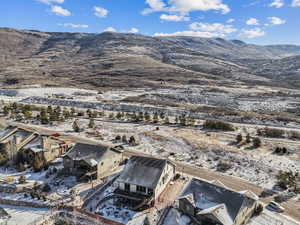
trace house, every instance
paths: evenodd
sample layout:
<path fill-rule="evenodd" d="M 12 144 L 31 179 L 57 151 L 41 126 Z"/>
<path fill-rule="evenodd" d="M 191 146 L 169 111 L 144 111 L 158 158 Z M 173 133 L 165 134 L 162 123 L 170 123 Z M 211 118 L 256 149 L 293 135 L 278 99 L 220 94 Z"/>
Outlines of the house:
<path fill-rule="evenodd" d="M 101 178 L 107 176 L 109 172 L 110 172 L 114 169 L 119 166 L 122 161 L 122 150 L 119 148 L 106 145 L 98 145 L 78 143 L 66 153 L 63 158 L 63 162 L 65 170 L 70 174 L 77 176 L 79 178 L 85 178 L 94 179 Z"/>
<path fill-rule="evenodd" d="M 0 208 L 0 225 L 7 225 L 8 221 L 11 217 L 7 212 L 6 210 L 1 207 Z"/>
<path fill-rule="evenodd" d="M 253 193 L 248 191 L 240 192 L 235 192 L 225 187 L 213 184 L 218 182 L 210 183 L 193 178 L 189 183 L 178 200 L 178 209 L 186 215 L 188 215 L 197 224 L 202 225 L 242 225 L 247 223 L 254 212 L 256 210 L 258 197 Z"/>
<path fill-rule="evenodd" d="M 61 156 L 65 154 L 72 144 L 73 143 L 66 142 L 58 139 L 54 137 L 43 135 L 37 135 L 34 139 L 25 145 L 19 150 L 19 154 L 22 159 L 22 162 L 33 167 L 38 167 L 34 169 L 40 169 L 44 166 L 48 164 L 52 161 Z"/>
<path fill-rule="evenodd" d="M 38 136 L 38 134 L 27 130 L 12 126 L 10 126 L 0 132 L 0 152 L 6 159 L 10 161 L 14 161 L 19 150 Z"/>
<path fill-rule="evenodd" d="M 173 178 L 175 174 L 175 165 L 169 161 L 164 159 L 151 158 L 147 157 L 136 156 L 132 156 L 128 161 L 125 167 L 113 185 L 117 187 L 115 194 L 124 200 L 123 201 L 128 203 L 132 208 L 136 209 L 140 208 L 145 205 L 154 204 L 157 199 L 164 190 L 168 184 Z"/>
<path fill-rule="evenodd" d="M 32 166 L 36 163 L 38 158 L 40 162 L 39 169 L 63 154 L 69 149 L 70 143 L 56 139 L 56 138 L 39 134 L 22 128 L 10 126 L 0 132 L 0 153 L 4 162 L 6 160 L 14 163 Z"/>

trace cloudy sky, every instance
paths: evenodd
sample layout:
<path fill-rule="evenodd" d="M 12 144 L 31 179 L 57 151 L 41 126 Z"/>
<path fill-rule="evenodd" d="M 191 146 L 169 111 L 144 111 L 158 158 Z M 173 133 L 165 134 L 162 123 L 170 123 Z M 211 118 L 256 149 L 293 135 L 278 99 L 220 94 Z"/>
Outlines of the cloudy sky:
<path fill-rule="evenodd" d="M 281 43 L 300 44 L 300 0 L 10 0 L 1 2 L 0 27 L 10 27 L 20 29 L 33 29 L 45 31 L 89 32 L 98 33 L 105 31 L 135 33 L 154 36 L 168 36 L 181 35 L 203 37 L 219 37 L 231 39 L 240 39 L 250 43 L 265 44 L 277 44 Z"/>

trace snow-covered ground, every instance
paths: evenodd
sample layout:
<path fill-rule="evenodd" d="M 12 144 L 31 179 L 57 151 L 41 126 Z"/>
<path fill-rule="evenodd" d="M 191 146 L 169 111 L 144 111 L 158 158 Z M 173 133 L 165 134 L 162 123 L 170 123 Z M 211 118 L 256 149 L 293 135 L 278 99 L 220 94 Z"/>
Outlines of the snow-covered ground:
<path fill-rule="evenodd" d="M 168 157 L 171 159 L 199 167 L 216 170 L 219 162 L 230 162 L 232 168 L 225 172 L 228 174 L 246 179 L 262 187 L 271 188 L 275 185 L 275 176 L 279 170 L 300 172 L 300 161 L 298 160 L 300 143 L 295 142 L 283 144 L 295 153 L 290 156 L 279 156 L 271 153 L 275 148 L 276 144 L 267 144 L 266 142 L 262 148 L 252 150 L 250 145 L 247 145 L 239 147 L 233 144 L 236 133 L 208 133 L 199 129 L 180 128 L 164 126 L 145 124 L 124 123 L 116 121 L 99 121 L 95 121 L 96 126 L 95 130 L 101 135 L 101 141 L 109 144 L 114 140 L 117 135 L 121 136 L 126 135 L 128 140 L 131 135 L 135 137 L 139 145 L 134 147 L 130 146 L 124 146 L 127 148 L 138 151 L 163 157 Z M 88 120 L 82 118 L 80 121 L 81 126 L 85 131 L 78 133 L 73 132 L 72 127 L 72 121 L 56 124 L 53 126 L 48 125 L 47 128 L 55 130 L 60 133 L 65 133 L 82 137 L 87 137 L 99 141 L 99 137 L 93 137 L 85 133 L 94 131 L 87 128 Z M 249 127 L 247 132 L 254 133 L 254 127 Z M 161 129 L 156 130 L 157 126 Z"/>
<path fill-rule="evenodd" d="M 0 205 L 3 208 L 11 215 L 11 217 L 8 221 L 7 225 L 27 225 L 37 220 L 41 219 L 49 213 L 49 210 L 47 209 L 41 209 L 26 207 L 9 206 L 5 205 Z"/>

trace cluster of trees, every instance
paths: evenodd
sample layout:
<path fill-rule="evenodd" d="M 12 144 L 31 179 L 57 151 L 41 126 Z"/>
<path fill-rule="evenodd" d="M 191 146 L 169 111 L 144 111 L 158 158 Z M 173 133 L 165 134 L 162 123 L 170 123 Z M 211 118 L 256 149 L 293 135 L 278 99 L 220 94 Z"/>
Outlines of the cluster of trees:
<path fill-rule="evenodd" d="M 257 134 L 258 136 L 262 136 L 272 138 L 284 138 L 285 134 L 285 131 L 281 129 L 272 128 L 264 127 L 266 128 L 257 129 Z"/>
<path fill-rule="evenodd" d="M 226 171 L 231 169 L 232 168 L 232 164 L 225 162 L 219 162 L 217 165 L 217 171 L 222 172 L 226 172 Z"/>
<path fill-rule="evenodd" d="M 235 129 L 233 125 L 229 123 L 223 121 L 215 120 L 206 120 L 203 125 L 203 128 L 208 129 L 218 130 L 227 131 L 234 131 Z"/>
<path fill-rule="evenodd" d="M 300 132 L 292 130 L 288 131 L 283 129 L 274 128 L 264 127 L 266 128 L 257 129 L 257 134 L 258 136 L 262 136 L 270 138 L 283 138 L 296 139 L 300 139 Z"/>
<path fill-rule="evenodd" d="M 288 153 L 288 151 L 286 147 L 276 147 L 274 151 L 274 154 L 281 155 L 289 154 Z"/>
<path fill-rule="evenodd" d="M 248 132 L 245 138 L 245 142 L 246 144 L 250 144 L 252 141 L 253 147 L 258 148 L 260 147 L 262 143 L 260 138 L 258 137 L 256 137 L 252 138 Z M 238 134 L 236 137 L 236 142 L 239 144 L 243 142 L 244 140 L 243 136 L 241 135 L 243 134 Z"/>
<path fill-rule="evenodd" d="M 277 185 L 284 189 L 289 189 L 296 193 L 300 193 L 300 177 L 299 173 L 294 173 L 291 171 L 285 172 L 280 170 L 276 177 L 277 179 Z"/>
<path fill-rule="evenodd" d="M 131 136 L 128 141 L 128 139 L 127 139 L 126 135 L 123 135 L 122 137 L 119 135 L 118 134 L 115 138 L 116 143 L 117 142 L 121 142 L 125 144 L 136 145 L 136 140 L 134 136 Z"/>
<path fill-rule="evenodd" d="M 94 118 L 105 117 L 105 113 L 89 109 L 85 111 L 78 111 L 73 108 L 70 109 L 66 108 L 62 108 L 59 106 L 54 107 L 50 106 L 46 107 L 24 104 L 14 102 L 9 104 L 4 105 L 3 109 L 3 113 L 13 119 L 21 118 L 28 119 L 37 119 L 43 124 L 48 124 L 53 121 L 63 121 L 74 118 L 86 116 L 90 117 L 89 128 L 95 127 Z M 114 120 L 125 120 L 135 122 L 140 122 L 159 123 L 170 124 L 170 120 L 168 116 L 164 113 L 160 113 L 156 112 L 153 114 L 146 112 L 129 113 L 121 112 L 114 113 L 112 111 L 108 116 L 109 119 Z M 184 126 L 192 126 L 196 125 L 196 119 L 184 116 L 176 116 L 174 123 Z"/>
<path fill-rule="evenodd" d="M 129 113 L 119 112 L 115 114 L 114 112 L 110 113 L 108 118 L 112 120 L 125 120 L 135 122 L 141 122 L 156 123 L 160 123 L 169 124 L 171 123 L 169 117 L 163 113 L 159 113 L 155 112 L 154 114 L 150 114 L 147 112 Z M 178 116 L 180 117 L 175 117 L 175 124 L 179 124 L 183 126 L 193 126 L 196 124 L 196 120 L 193 118 L 189 118 L 185 116 Z"/>
<path fill-rule="evenodd" d="M 22 104 L 14 102 L 13 103 L 3 104 L 4 105 L 2 110 L 4 115 L 6 116 L 10 116 L 11 118 L 16 119 L 21 116 L 27 119 L 32 118 L 32 112 L 33 110 L 37 110 L 38 107 L 32 105 Z"/>

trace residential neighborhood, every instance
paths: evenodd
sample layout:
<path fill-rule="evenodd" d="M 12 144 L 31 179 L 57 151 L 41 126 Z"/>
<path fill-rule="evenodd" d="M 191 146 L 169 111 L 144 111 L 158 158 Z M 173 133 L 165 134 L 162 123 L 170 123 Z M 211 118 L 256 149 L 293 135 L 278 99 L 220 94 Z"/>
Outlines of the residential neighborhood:
<path fill-rule="evenodd" d="M 131 151 L 128 144 L 113 140 L 109 143 L 89 140 L 75 136 L 56 133 L 48 129 L 42 129 L 15 124 L 4 127 L 0 132 L 1 147 L 2 162 L 0 189 L 7 194 L 0 195 L 1 212 L 1 224 L 15 224 L 11 221 L 18 221 L 11 208 L 12 206 L 17 213 L 21 208 L 30 214 L 34 215 L 31 224 L 102 224 L 123 225 L 128 224 L 183 225 L 255 225 L 266 219 L 272 221 L 274 218 L 272 214 L 280 214 L 277 202 L 271 211 L 265 200 L 260 197 L 263 192 L 257 192 L 257 188 L 247 185 L 250 189 L 234 190 L 231 185 L 227 186 L 213 175 L 196 176 L 182 165 L 175 162 L 166 157 L 153 156 Z M 282 221 L 282 225 L 297 224 L 296 220 L 283 216 L 278 220 L 275 215 L 275 221 Z M 42 211 L 36 215 L 32 208 Z M 50 214 L 44 214 L 47 210 Z"/>

